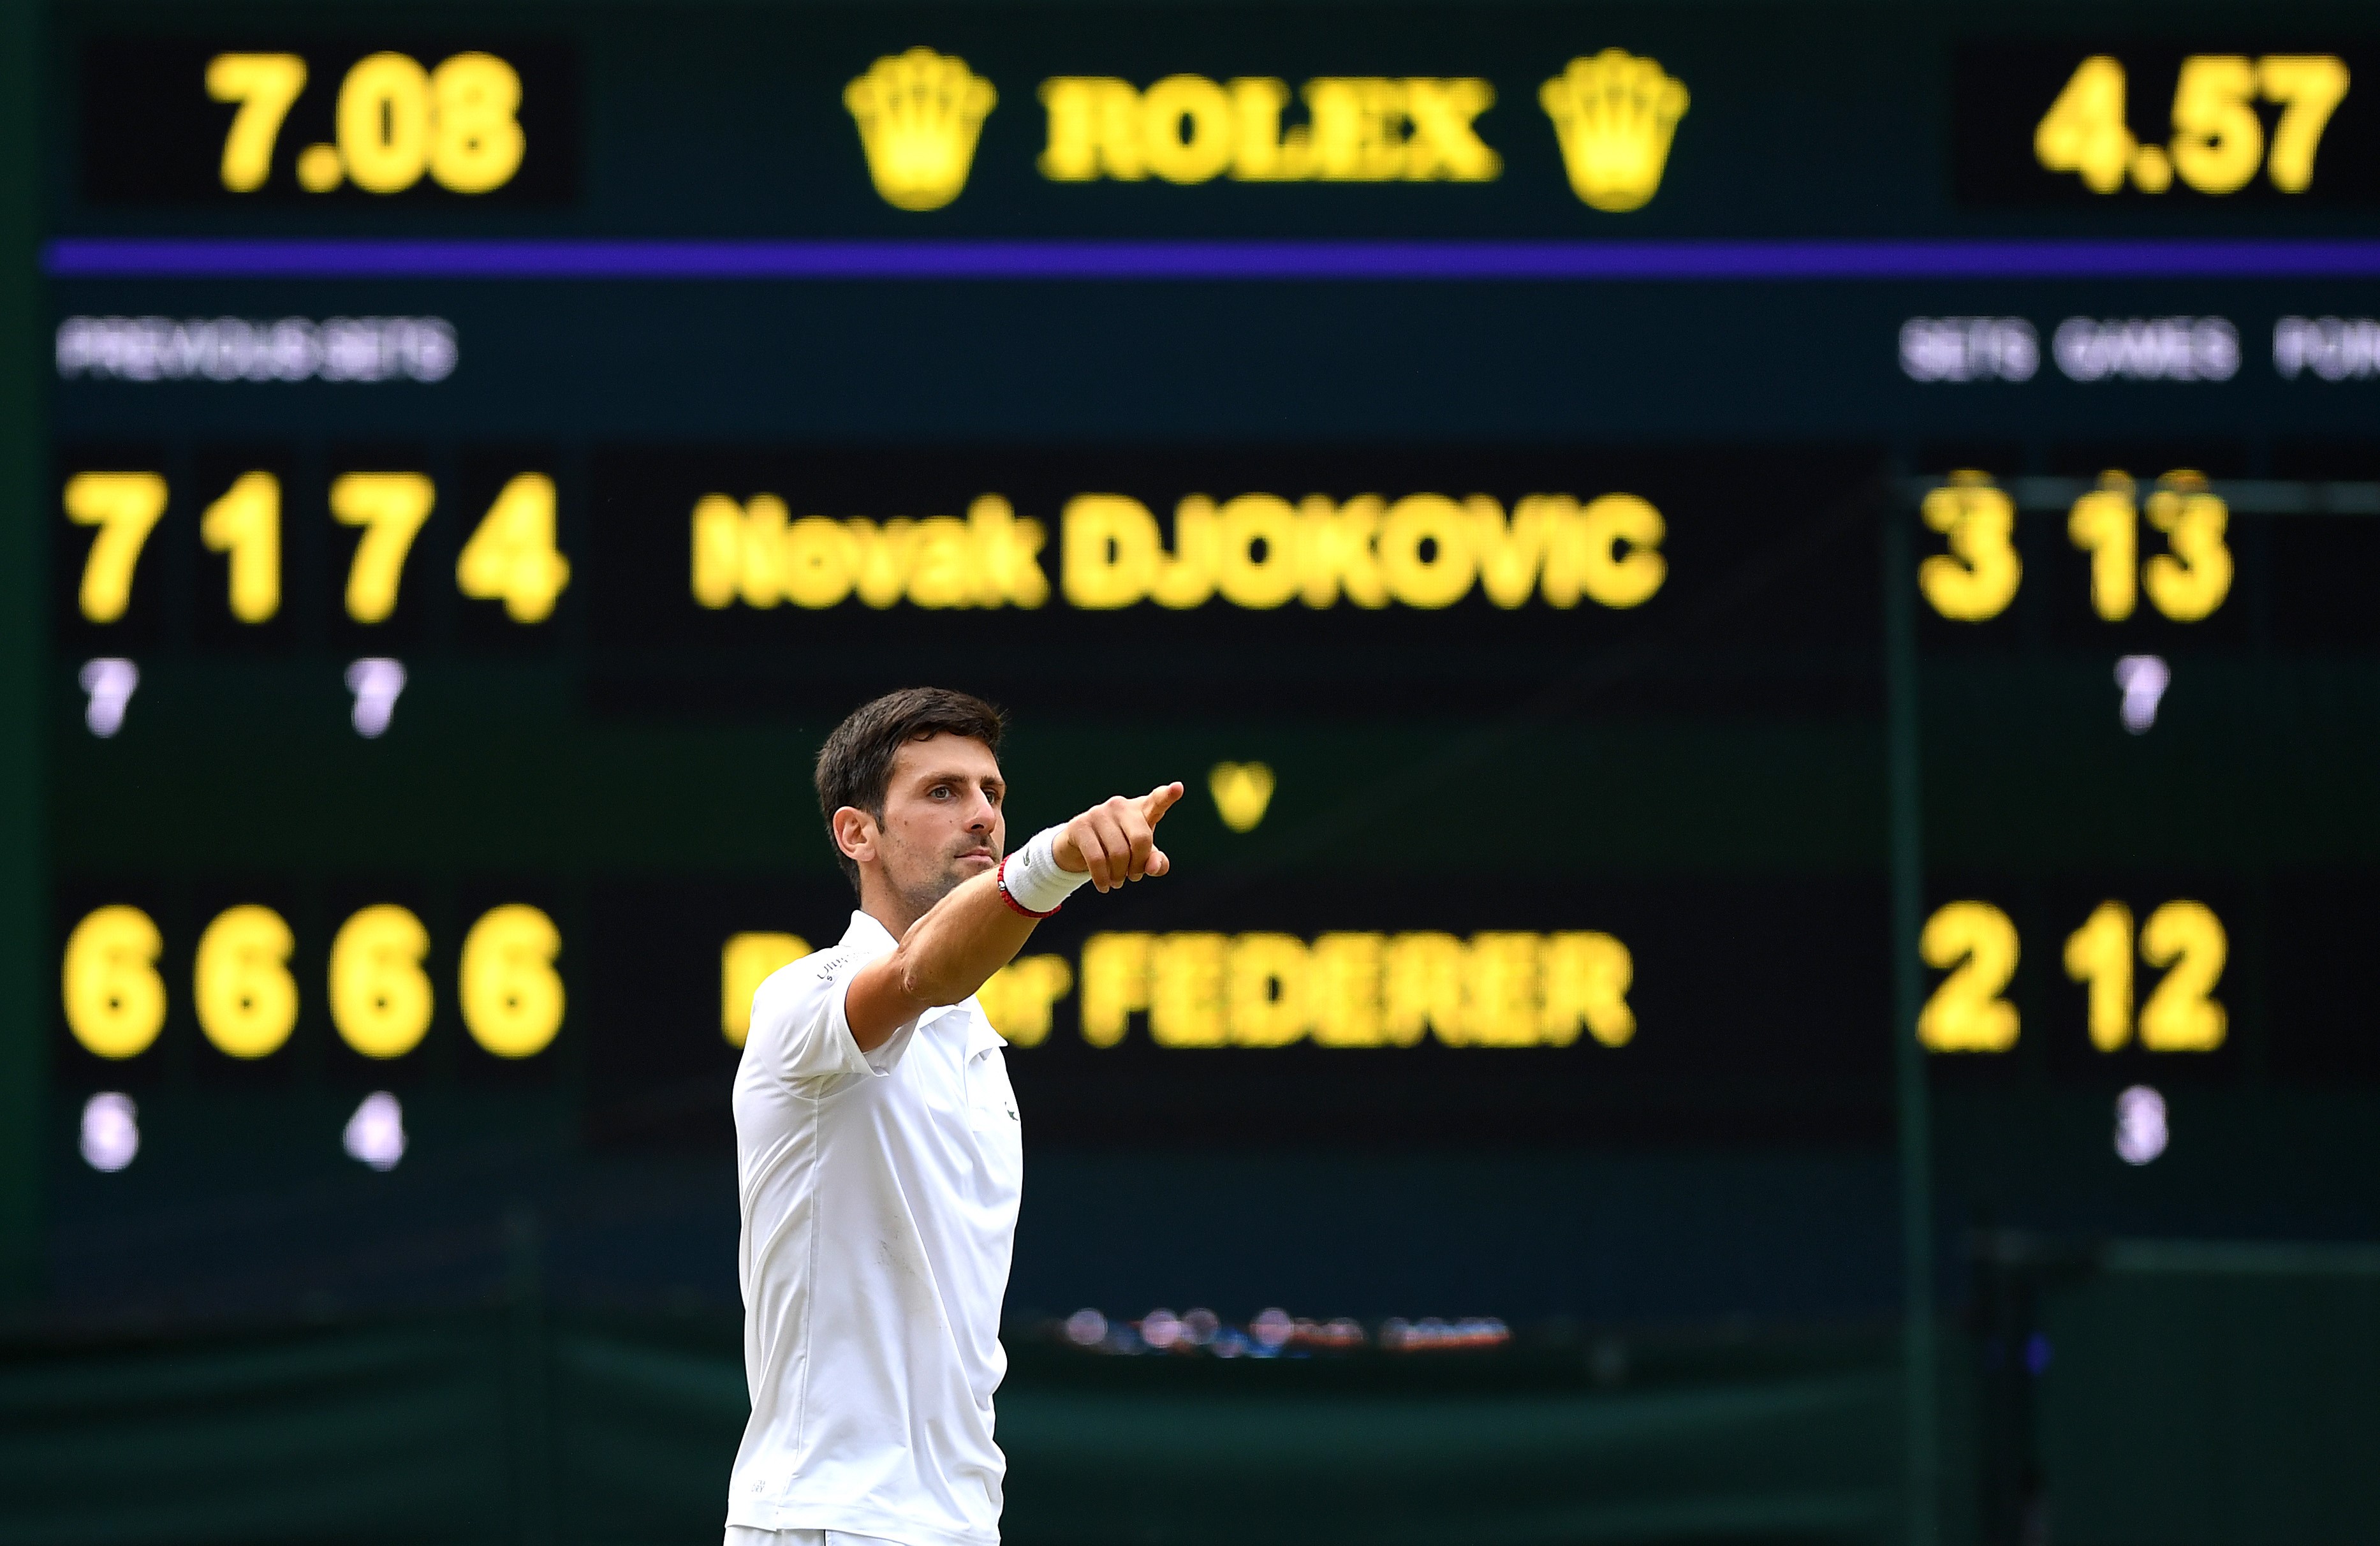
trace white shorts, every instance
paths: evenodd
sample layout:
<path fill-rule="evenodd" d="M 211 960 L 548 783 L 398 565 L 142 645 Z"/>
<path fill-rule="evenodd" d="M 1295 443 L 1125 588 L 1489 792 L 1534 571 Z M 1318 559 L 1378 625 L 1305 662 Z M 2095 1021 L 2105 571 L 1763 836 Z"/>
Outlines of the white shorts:
<path fill-rule="evenodd" d="M 844 1532 L 815 1529 L 773 1530 L 730 1525 L 725 1528 L 723 1546 L 896 1546 L 880 1538 L 854 1535 Z"/>

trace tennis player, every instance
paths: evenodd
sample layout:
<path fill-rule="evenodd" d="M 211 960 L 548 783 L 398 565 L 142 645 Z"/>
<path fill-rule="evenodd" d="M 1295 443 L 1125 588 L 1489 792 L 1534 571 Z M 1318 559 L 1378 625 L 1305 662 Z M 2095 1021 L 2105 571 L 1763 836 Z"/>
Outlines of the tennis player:
<path fill-rule="evenodd" d="M 750 1418 L 732 1472 L 725 1546 L 833 1546 L 851 1540 L 912 1546 L 997 1546 L 1005 1461 L 994 1440 L 993 1394 L 1006 1366 L 996 1331 L 1010 1267 L 1021 1179 L 1021 1124 L 997 1036 L 973 994 L 1082 883 L 1104 892 L 1170 870 L 1153 831 L 1184 785 L 1109 800 L 1007 852 L 999 710 L 960 692 L 917 688 L 869 701 L 834 728 L 819 754 L 814 780 L 832 838 L 860 903 L 841 943 L 777 971 L 759 987 L 734 1094 L 742 1222 L 740 1264 Z"/>

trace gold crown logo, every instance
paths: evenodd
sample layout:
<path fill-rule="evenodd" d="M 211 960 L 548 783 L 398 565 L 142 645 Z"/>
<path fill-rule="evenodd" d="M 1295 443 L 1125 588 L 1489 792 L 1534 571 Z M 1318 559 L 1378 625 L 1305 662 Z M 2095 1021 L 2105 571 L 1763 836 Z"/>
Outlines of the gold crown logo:
<path fill-rule="evenodd" d="M 844 101 L 857 123 L 868 168 L 879 194 L 894 207 L 913 211 L 935 210 L 952 201 L 965 187 L 981 124 L 998 100 L 992 83 L 973 74 L 964 60 L 918 46 L 900 55 L 885 55 L 847 86 Z"/>
<path fill-rule="evenodd" d="M 1573 58 L 1562 74 L 1543 83 L 1539 101 L 1553 122 L 1572 188 L 1579 198 L 1592 208 L 1610 213 L 1633 211 L 1649 201 L 1660 184 L 1676 124 L 1688 109 L 1689 94 L 1682 82 L 1667 75 L 1658 62 L 1612 48 L 1592 57 Z"/>

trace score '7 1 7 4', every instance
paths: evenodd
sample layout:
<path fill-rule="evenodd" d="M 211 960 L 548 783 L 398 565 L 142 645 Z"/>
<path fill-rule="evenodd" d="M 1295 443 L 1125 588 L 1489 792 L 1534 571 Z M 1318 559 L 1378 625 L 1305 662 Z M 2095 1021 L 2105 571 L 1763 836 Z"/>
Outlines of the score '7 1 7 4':
<path fill-rule="evenodd" d="M 514 621 L 526 624 L 546 620 L 570 577 L 569 561 L 556 548 L 555 485 L 545 473 L 525 472 L 505 481 L 459 554 L 455 578 L 464 596 L 503 603 Z M 328 500 L 331 516 L 342 525 L 360 529 L 345 587 L 345 610 L 359 625 L 383 623 L 395 611 L 405 567 L 418 534 L 437 505 L 437 490 L 431 478 L 417 472 L 353 472 L 332 480 Z M 167 480 L 152 471 L 87 471 L 67 479 L 63 493 L 64 512 L 74 524 L 96 529 L 86 555 L 77 595 L 84 620 L 104 626 L 125 617 L 137 568 L 153 529 L 169 509 Z M 282 601 L 282 484 L 271 471 L 249 471 L 206 506 L 199 529 L 205 546 L 227 556 L 229 611 L 241 624 L 262 624 L 279 614 Z"/>

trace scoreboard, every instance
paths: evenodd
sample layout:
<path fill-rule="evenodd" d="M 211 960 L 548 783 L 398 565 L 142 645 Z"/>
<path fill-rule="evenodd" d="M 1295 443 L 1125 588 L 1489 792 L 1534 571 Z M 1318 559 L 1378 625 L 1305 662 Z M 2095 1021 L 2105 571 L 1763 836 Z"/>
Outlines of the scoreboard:
<path fill-rule="evenodd" d="M 2358 1235 L 2372 1229 L 2380 1048 L 2366 978 L 2380 874 L 2380 33 L 2356 9 L 2082 6 L 2009 19 L 1886 8 L 140 6 L 74 4 L 48 13 L 38 183 L 46 439 L 23 483 L 38 691 L 11 732 L 39 749 L 39 971 L 7 1023 L 47 1114 L 20 1156 L 45 1200 L 31 1235 L 55 1293 L 96 1304 L 431 1298 L 478 1281 L 488 1220 L 522 1204 L 552 1219 L 565 1277 L 589 1294 L 733 1294 L 727 1087 L 760 977 L 841 934 L 851 905 L 814 807 L 809 759 L 850 707 L 904 684 L 963 687 L 1008 708 L 1014 834 L 1114 791 L 1184 779 L 1168 880 L 1071 905 L 982 995 L 1004 1037 L 1036 1164 L 1012 1309 L 1303 1297 L 1319 1313 L 1802 1318 L 1883 1313 L 1972 1227 Z"/>

